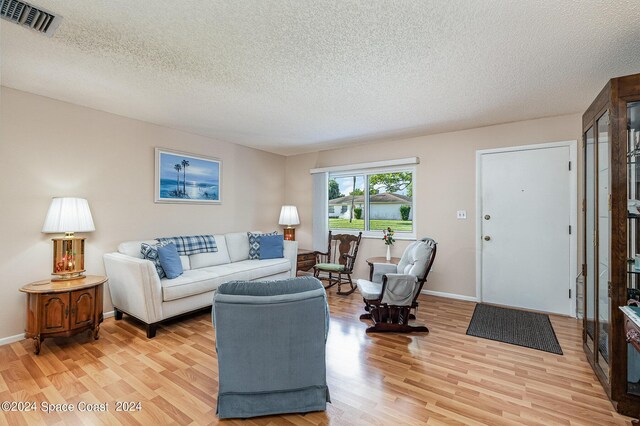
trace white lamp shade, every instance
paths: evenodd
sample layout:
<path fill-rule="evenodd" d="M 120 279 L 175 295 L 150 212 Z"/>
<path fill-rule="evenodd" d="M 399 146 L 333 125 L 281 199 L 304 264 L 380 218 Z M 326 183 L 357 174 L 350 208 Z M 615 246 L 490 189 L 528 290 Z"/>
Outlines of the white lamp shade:
<path fill-rule="evenodd" d="M 91 232 L 95 230 L 94 224 L 87 200 L 80 198 L 66 198 L 53 198 L 50 205 L 42 230 L 43 233 Z"/>
<path fill-rule="evenodd" d="M 286 205 L 282 207 L 279 220 L 279 224 L 288 226 L 300 224 L 298 213 L 296 207 L 291 205 Z"/>

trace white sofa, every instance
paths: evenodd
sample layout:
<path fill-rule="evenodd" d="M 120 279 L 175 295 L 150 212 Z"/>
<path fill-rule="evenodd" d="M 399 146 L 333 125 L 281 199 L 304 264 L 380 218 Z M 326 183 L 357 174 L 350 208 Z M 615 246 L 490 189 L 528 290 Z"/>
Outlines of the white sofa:
<path fill-rule="evenodd" d="M 284 258 L 259 260 L 249 260 L 249 243 L 248 236 L 246 232 L 214 235 L 218 252 L 196 254 L 189 256 L 180 256 L 184 271 L 182 275 L 174 279 L 160 279 L 153 263 L 144 259 L 140 251 L 141 243 L 156 244 L 157 240 L 133 241 L 123 242 L 118 247 L 118 252 L 104 254 L 104 262 L 116 319 L 121 319 L 124 312 L 146 323 L 148 339 L 154 337 L 158 323 L 164 320 L 211 306 L 214 292 L 221 283 L 236 280 L 274 280 L 296 276 L 297 241 L 284 241 Z"/>

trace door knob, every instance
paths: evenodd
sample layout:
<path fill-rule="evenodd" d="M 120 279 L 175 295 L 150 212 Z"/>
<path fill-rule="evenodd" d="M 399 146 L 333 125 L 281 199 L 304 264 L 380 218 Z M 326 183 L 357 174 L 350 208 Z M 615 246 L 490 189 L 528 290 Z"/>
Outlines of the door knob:
<path fill-rule="evenodd" d="M 491 239 L 491 237 L 489 236 L 485 236 L 484 239 L 486 241 L 490 241 Z"/>
<path fill-rule="evenodd" d="M 484 216 L 485 221 L 486 220 L 489 220 L 491 218 L 490 215 L 489 216 L 488 214 Z"/>

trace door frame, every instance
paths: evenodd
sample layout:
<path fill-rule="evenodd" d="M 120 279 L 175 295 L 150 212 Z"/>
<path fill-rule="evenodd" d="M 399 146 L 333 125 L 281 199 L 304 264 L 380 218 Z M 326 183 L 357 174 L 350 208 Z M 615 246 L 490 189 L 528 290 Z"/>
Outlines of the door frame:
<path fill-rule="evenodd" d="M 479 304 L 483 302 L 482 293 L 482 173 L 482 156 L 488 154 L 525 151 L 569 146 L 569 159 L 571 166 L 569 182 L 570 186 L 570 224 L 572 231 L 570 237 L 570 277 L 567 289 L 572 289 L 572 297 L 568 299 L 570 306 L 569 312 L 571 317 L 576 317 L 576 300 L 577 296 L 576 279 L 578 275 L 577 240 L 579 230 L 577 225 L 578 215 L 578 190 L 577 171 L 578 167 L 577 158 L 577 140 L 564 141 L 508 147 L 480 150 L 476 151 L 476 277 L 476 298 Z"/>

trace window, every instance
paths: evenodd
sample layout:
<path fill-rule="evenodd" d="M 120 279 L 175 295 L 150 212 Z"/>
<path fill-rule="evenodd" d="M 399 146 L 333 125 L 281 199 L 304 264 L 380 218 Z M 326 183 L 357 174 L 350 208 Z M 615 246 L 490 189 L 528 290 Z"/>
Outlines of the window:
<path fill-rule="evenodd" d="M 344 171 L 329 174 L 328 187 L 328 224 L 330 230 L 363 231 L 363 235 L 378 236 L 383 229 L 390 228 L 396 232 L 396 237 L 413 237 L 415 233 L 413 196 L 415 170 L 411 168 L 388 169 L 352 172 Z"/>
<path fill-rule="evenodd" d="M 365 175 L 352 175 L 330 176 L 328 187 L 329 225 L 329 229 L 344 229 L 365 230 L 363 213 L 364 203 Z"/>

